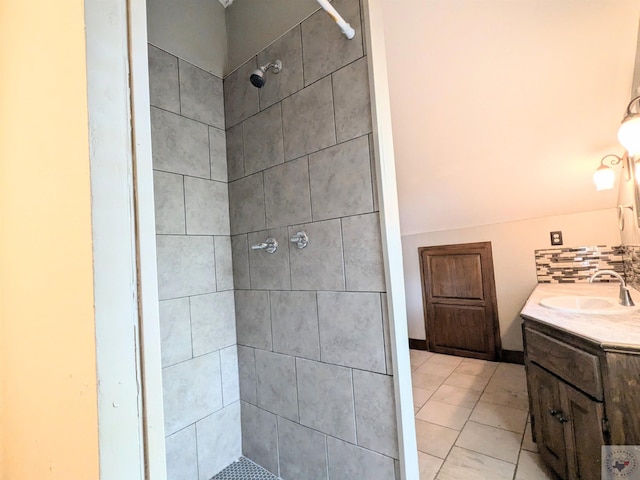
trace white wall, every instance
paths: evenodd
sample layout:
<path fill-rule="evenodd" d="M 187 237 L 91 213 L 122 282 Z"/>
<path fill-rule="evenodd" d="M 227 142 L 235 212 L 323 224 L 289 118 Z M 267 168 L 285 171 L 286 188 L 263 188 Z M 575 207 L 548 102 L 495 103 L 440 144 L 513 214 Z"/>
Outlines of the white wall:
<path fill-rule="evenodd" d="M 537 282 L 534 255 L 534 249 L 550 248 L 549 231 L 562 230 L 565 246 L 595 245 L 600 244 L 615 245 L 620 243 L 616 209 L 601 210 L 466 228 L 454 230 L 403 236 L 403 249 L 406 295 L 410 338 L 425 339 L 422 293 L 418 254 L 418 248 L 424 246 L 490 241 L 492 246 L 501 336 L 503 350 L 522 350 L 519 312 Z"/>
<path fill-rule="evenodd" d="M 225 8 L 216 0 L 147 0 L 148 39 L 150 43 L 199 67 L 222 78 L 226 72 L 227 35 L 226 31 Z"/>
<path fill-rule="evenodd" d="M 639 0 L 555 0 L 551 1 L 529 0 L 405 0 L 401 2 L 383 2 L 393 124 L 403 234 L 437 231 L 615 207 L 616 191 L 594 192 L 592 174 L 604 153 L 622 153 L 615 135 L 631 91 L 640 6 Z"/>

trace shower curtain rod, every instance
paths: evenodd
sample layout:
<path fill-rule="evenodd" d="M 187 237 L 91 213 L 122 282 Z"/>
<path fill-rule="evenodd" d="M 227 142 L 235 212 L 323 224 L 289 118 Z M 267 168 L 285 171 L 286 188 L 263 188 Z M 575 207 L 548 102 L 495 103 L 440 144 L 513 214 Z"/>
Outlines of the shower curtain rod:
<path fill-rule="evenodd" d="M 342 17 L 329 2 L 328 0 L 317 0 L 318 4 L 324 9 L 340 28 L 345 36 L 349 39 L 353 39 L 355 35 L 355 31 L 350 24 L 345 21 Z"/>

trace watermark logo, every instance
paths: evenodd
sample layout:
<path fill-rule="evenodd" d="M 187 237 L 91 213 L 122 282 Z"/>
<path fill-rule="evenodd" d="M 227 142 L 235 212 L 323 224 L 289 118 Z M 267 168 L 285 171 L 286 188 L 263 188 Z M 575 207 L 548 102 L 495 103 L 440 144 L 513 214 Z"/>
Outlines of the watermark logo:
<path fill-rule="evenodd" d="M 615 480 L 619 479 L 632 480 L 640 480 L 640 446 L 617 445 L 602 446 L 602 480 Z"/>

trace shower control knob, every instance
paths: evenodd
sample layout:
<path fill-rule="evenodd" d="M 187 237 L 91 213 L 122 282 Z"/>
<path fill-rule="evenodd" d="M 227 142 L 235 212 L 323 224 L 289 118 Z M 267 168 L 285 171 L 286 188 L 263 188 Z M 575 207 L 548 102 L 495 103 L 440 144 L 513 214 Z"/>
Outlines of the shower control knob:
<path fill-rule="evenodd" d="M 278 247 L 278 242 L 274 238 L 270 237 L 265 240 L 267 241 L 257 244 L 251 246 L 252 250 L 264 250 L 268 253 L 272 254 L 276 252 Z"/>
<path fill-rule="evenodd" d="M 309 241 L 306 232 L 302 231 L 298 232 L 297 232 L 295 236 L 291 237 L 290 238 L 290 242 L 295 245 L 298 249 L 302 249 L 306 247 L 308 245 Z"/>

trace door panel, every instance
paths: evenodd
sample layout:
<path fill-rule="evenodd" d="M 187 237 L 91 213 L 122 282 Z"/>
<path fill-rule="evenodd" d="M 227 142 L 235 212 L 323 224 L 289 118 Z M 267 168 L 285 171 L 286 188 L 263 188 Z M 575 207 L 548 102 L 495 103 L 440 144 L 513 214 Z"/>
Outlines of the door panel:
<path fill-rule="evenodd" d="M 553 412 L 560 412 L 562 408 L 561 395 L 561 383 L 557 378 L 533 364 L 527 366 L 530 377 L 530 387 L 532 392 L 531 403 L 532 413 L 534 417 L 533 423 L 537 445 L 541 456 L 548 465 L 562 478 L 567 478 L 567 467 L 564 425 Z"/>
<path fill-rule="evenodd" d="M 486 329 L 485 314 L 483 307 L 434 304 L 432 311 L 432 315 L 434 327 L 433 337 L 435 346 L 459 350 L 457 349 L 481 353 L 486 352 L 488 348 L 488 337 Z"/>
<path fill-rule="evenodd" d="M 429 350 L 436 352 L 492 360 L 500 359 L 501 347 L 499 331 L 491 246 L 490 242 L 479 243 L 426 247 L 419 248 L 427 342 Z"/>

